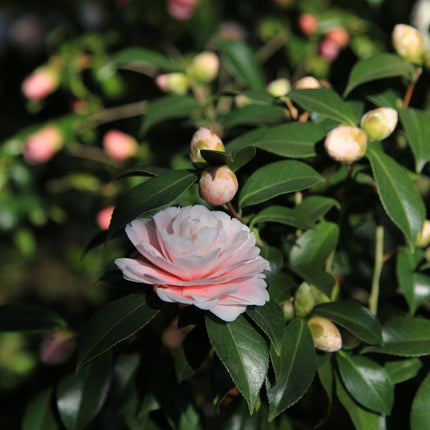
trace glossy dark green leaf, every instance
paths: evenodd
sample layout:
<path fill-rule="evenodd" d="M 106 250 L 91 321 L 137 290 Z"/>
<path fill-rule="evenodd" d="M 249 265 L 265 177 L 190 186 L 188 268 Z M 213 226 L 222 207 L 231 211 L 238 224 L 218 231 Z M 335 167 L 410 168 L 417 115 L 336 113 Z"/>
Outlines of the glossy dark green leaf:
<path fill-rule="evenodd" d="M 34 305 L 20 304 L 6 304 L 0 306 L 0 331 L 23 331 L 38 330 L 58 326 L 62 327 L 66 326 L 65 321 L 55 312 L 49 309 Z"/>
<path fill-rule="evenodd" d="M 202 157 L 206 162 L 209 165 L 213 166 L 225 164 L 231 159 L 231 153 L 219 151 L 207 150 L 201 150 L 200 153 Z"/>
<path fill-rule="evenodd" d="M 378 345 L 382 343 L 382 336 L 380 324 L 376 317 L 363 306 L 354 302 L 328 302 L 315 306 L 311 314 L 323 317 L 346 329 L 359 339 L 360 339 L 369 344 L 376 344 Z"/>
<path fill-rule="evenodd" d="M 247 312 L 248 315 L 269 338 L 275 350 L 275 352 L 279 354 L 282 343 L 282 340 L 284 332 L 284 319 L 282 310 L 274 301 L 270 301 L 262 306 L 258 306 L 248 307 Z"/>
<path fill-rule="evenodd" d="M 126 177 L 139 176 L 158 176 L 167 173 L 170 169 L 154 166 L 134 166 L 119 174 L 114 180 L 121 179 Z"/>
<path fill-rule="evenodd" d="M 294 208 L 296 215 L 307 218 L 314 222 L 318 220 L 325 215 L 328 211 L 334 207 L 340 210 L 340 205 L 338 201 L 329 197 L 319 196 L 310 196 L 303 200 L 299 205 Z"/>
<path fill-rule="evenodd" d="M 405 247 L 406 248 L 401 249 L 397 256 L 396 265 L 396 272 L 399 283 L 408 304 L 411 313 L 414 314 L 417 308 L 418 304 L 416 298 L 414 289 L 416 280 L 416 272 L 415 274 L 416 265 L 414 257 L 410 249 Z"/>
<path fill-rule="evenodd" d="M 229 70 L 235 78 L 236 78 L 249 86 L 250 88 L 260 90 L 264 89 L 264 81 L 262 71 L 255 58 L 253 52 L 248 45 L 241 41 L 237 40 L 218 39 L 218 47 L 222 57 Z"/>
<path fill-rule="evenodd" d="M 59 414 L 64 425 L 67 430 L 78 430 L 85 429 L 100 411 L 106 399 L 109 390 L 111 379 L 111 375 L 110 366 L 111 362 L 109 354 L 104 354 L 96 359 L 81 374 L 72 374 L 66 377 L 59 382 L 57 390 L 57 406 Z"/>
<path fill-rule="evenodd" d="M 334 378 L 333 367 L 329 358 L 322 365 L 317 368 L 317 373 L 322 386 L 327 396 L 328 401 L 328 405 L 325 416 L 320 420 L 318 427 L 328 420 L 330 415 L 333 398 Z"/>
<path fill-rule="evenodd" d="M 271 299 L 272 300 L 281 305 L 288 301 L 292 296 L 292 292 L 298 288 L 298 282 L 290 276 L 283 272 L 281 272 L 272 277 L 268 281 L 268 288 Z"/>
<path fill-rule="evenodd" d="M 230 168 L 235 172 L 245 165 L 255 157 L 256 151 L 254 147 L 245 147 L 236 150 L 232 152 L 232 156 L 231 160 L 227 163 Z"/>
<path fill-rule="evenodd" d="M 252 220 L 250 225 L 251 227 L 260 223 L 273 222 L 283 224 L 294 227 L 300 229 L 310 229 L 314 228 L 314 223 L 308 217 L 304 216 L 297 215 L 294 209 L 292 209 L 282 206 L 269 206 L 257 214 Z"/>
<path fill-rule="evenodd" d="M 392 383 L 394 385 L 401 383 L 416 377 L 418 373 L 422 366 L 421 360 L 417 358 L 411 358 L 409 359 L 401 360 L 397 361 L 385 362 L 384 368 Z"/>
<path fill-rule="evenodd" d="M 268 352 L 264 339 L 243 316 L 239 316 L 235 321 L 228 323 L 224 323 L 216 322 L 209 317 L 206 317 L 206 326 L 209 339 L 216 353 L 228 371 L 232 379 L 239 390 L 247 401 L 250 413 L 254 410 L 258 395 L 267 373 L 269 362 Z"/>
<path fill-rule="evenodd" d="M 264 134 L 271 129 L 268 127 L 259 127 L 252 130 L 241 134 L 237 137 L 230 141 L 225 144 L 226 151 L 232 151 L 240 149 L 251 146 L 254 146 L 254 143 L 259 141 L 259 140 L 263 139 Z"/>
<path fill-rule="evenodd" d="M 286 114 L 284 109 L 274 105 L 263 105 L 251 104 L 234 110 L 222 118 L 222 124 L 227 129 L 242 125 L 268 125 L 278 123 L 286 119 Z"/>
<path fill-rule="evenodd" d="M 405 131 L 408 142 L 414 156 L 416 171 L 421 172 L 426 163 L 430 160 L 430 143 L 428 137 L 430 134 L 430 116 L 423 111 L 415 109 L 409 108 L 407 109 L 400 109 L 399 114 L 401 122 Z"/>
<path fill-rule="evenodd" d="M 186 95 L 169 95 L 150 102 L 147 107 L 144 117 L 142 127 L 142 132 L 145 133 L 153 126 L 163 121 L 172 119 L 185 118 L 191 115 L 192 113 L 201 107 L 194 97 Z"/>
<path fill-rule="evenodd" d="M 78 369 L 83 367 L 87 363 L 114 346 L 132 335 L 149 323 L 155 316 L 159 310 L 148 305 L 144 294 L 131 294 L 114 301 L 108 304 L 95 313 L 83 335 L 78 357 Z"/>
<path fill-rule="evenodd" d="M 313 168 L 306 164 L 295 160 L 285 160 L 268 164 L 254 172 L 248 179 L 242 188 L 239 197 L 239 207 L 246 207 L 260 203 L 280 195 L 305 189 L 324 181 L 324 180 Z"/>
<path fill-rule="evenodd" d="M 398 108 L 398 103 L 399 99 L 396 94 L 392 89 L 389 88 L 375 94 L 370 94 L 366 97 L 368 101 L 372 103 L 378 107 L 390 107 L 397 110 Z"/>
<path fill-rule="evenodd" d="M 385 418 L 362 407 L 354 401 L 345 389 L 342 384 L 339 377 L 336 374 L 336 393 L 339 400 L 348 413 L 353 423 L 356 430 L 385 430 Z"/>
<path fill-rule="evenodd" d="M 112 388 L 110 392 L 111 397 L 113 397 L 115 401 L 115 406 L 119 406 L 125 399 L 127 391 L 132 383 L 140 363 L 140 356 L 137 352 L 133 354 L 126 354 L 120 355 L 116 361 L 113 371 L 112 380 Z"/>
<path fill-rule="evenodd" d="M 268 396 L 270 411 L 270 419 L 274 418 L 298 401 L 305 394 L 313 380 L 316 368 L 315 359 L 315 350 L 311 334 L 307 325 L 302 319 L 294 319 L 287 327 L 284 333 L 280 355 L 277 354 L 272 347 L 270 355 L 275 374 L 276 384 L 268 388 Z"/>
<path fill-rule="evenodd" d="M 52 387 L 41 392 L 27 404 L 24 414 L 21 429 L 24 430 L 57 430 L 59 427 L 55 419 L 53 411 L 51 409 L 51 399 L 53 390 Z"/>
<path fill-rule="evenodd" d="M 153 212 L 160 210 L 177 199 L 179 195 L 190 187 L 197 179 L 197 173 L 190 170 L 172 170 L 164 174 L 151 178 L 144 182 L 134 187 L 124 194 L 116 206 L 111 218 L 110 231 L 111 235 L 124 227 L 127 223 L 149 211 Z"/>
<path fill-rule="evenodd" d="M 376 80 L 395 77 L 403 77 L 407 78 L 412 76 L 415 68 L 413 64 L 403 59 L 397 55 L 385 53 L 383 53 L 361 60 L 355 64 L 350 74 L 347 86 L 344 93 L 345 96 L 349 94 L 352 90 L 362 84 Z"/>
<path fill-rule="evenodd" d="M 386 212 L 391 219 L 400 229 L 405 235 L 411 247 L 414 246 L 417 235 L 421 229 L 425 218 L 425 208 L 422 200 L 405 169 L 390 157 L 381 151 L 377 151 L 372 148 L 368 148 L 366 154 L 371 164 L 373 173 L 377 186 L 379 197 Z"/>
<path fill-rule="evenodd" d="M 349 105 L 332 89 L 326 88 L 321 88 L 317 89 L 311 89 L 295 90 L 289 93 L 288 92 L 288 97 L 308 111 L 318 113 L 339 123 L 355 126 L 357 119 Z"/>
<path fill-rule="evenodd" d="M 158 52 L 143 48 L 137 47 L 129 47 L 118 52 L 110 58 L 110 63 L 116 66 L 130 65 L 135 67 L 141 65 L 150 65 L 158 69 L 170 72 L 176 72 L 182 70 L 180 66 L 174 63 L 167 57 Z"/>
<path fill-rule="evenodd" d="M 410 420 L 411 426 L 411 430 L 428 430 L 430 427 L 430 374 L 429 372 L 421 384 L 415 396 L 412 404 Z"/>
<path fill-rule="evenodd" d="M 356 356 L 350 355 L 344 352 L 339 352 L 336 356 L 341 377 L 344 384 L 350 395 L 358 402 L 365 407 L 371 410 L 379 413 L 390 414 L 394 399 L 394 388 L 383 367 L 374 361 L 362 356 Z"/>
<path fill-rule="evenodd" d="M 319 223 L 315 229 L 306 231 L 298 238 L 290 252 L 290 269 L 300 276 L 309 283 L 314 285 L 330 298 L 331 292 L 335 282 L 333 276 L 325 271 L 326 260 L 335 249 L 337 245 L 339 234 L 339 229 L 336 224 L 323 221 Z"/>

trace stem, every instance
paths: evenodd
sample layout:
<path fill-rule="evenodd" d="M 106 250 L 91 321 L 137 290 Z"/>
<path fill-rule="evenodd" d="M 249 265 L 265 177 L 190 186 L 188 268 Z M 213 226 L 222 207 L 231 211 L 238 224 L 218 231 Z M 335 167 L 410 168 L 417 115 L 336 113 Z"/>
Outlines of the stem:
<path fill-rule="evenodd" d="M 403 102 L 403 108 L 407 108 L 408 107 L 410 102 L 417 82 L 422 72 L 422 68 L 418 67 L 415 72 L 413 78 L 408 87 L 405 94 Z"/>
<path fill-rule="evenodd" d="M 286 32 L 281 32 L 278 36 L 272 39 L 265 45 L 256 53 L 256 57 L 260 64 L 264 63 L 277 51 L 285 45 L 286 41 Z"/>
<path fill-rule="evenodd" d="M 380 284 L 380 278 L 384 262 L 383 248 L 384 232 L 384 227 L 380 225 L 376 227 L 375 244 L 375 256 L 374 271 L 372 280 L 371 291 L 369 298 L 369 311 L 375 315 L 377 314 Z"/>
<path fill-rule="evenodd" d="M 114 164 L 110 158 L 104 153 L 102 149 L 93 146 L 83 145 L 77 143 L 72 146 L 68 148 L 69 152 L 74 156 L 85 159 L 106 164 L 112 165 Z"/>
<path fill-rule="evenodd" d="M 236 210 L 234 208 L 231 203 L 232 202 L 228 202 L 227 204 L 228 208 L 232 215 L 242 223 L 244 223 L 243 222 L 240 216 Z"/>
<path fill-rule="evenodd" d="M 105 109 L 93 115 L 92 120 L 95 126 L 97 126 L 120 119 L 132 117 L 141 115 L 146 111 L 147 101 L 141 101 L 133 103 L 112 108 Z"/>
<path fill-rule="evenodd" d="M 204 87 L 200 87 L 195 85 L 191 85 L 191 89 L 195 98 L 199 103 L 202 107 L 202 111 L 208 123 L 209 129 L 216 133 L 220 137 L 222 137 L 222 133 L 221 129 L 219 125 L 215 120 L 216 113 L 214 107 L 211 103 L 208 103 L 208 95 L 206 90 Z"/>

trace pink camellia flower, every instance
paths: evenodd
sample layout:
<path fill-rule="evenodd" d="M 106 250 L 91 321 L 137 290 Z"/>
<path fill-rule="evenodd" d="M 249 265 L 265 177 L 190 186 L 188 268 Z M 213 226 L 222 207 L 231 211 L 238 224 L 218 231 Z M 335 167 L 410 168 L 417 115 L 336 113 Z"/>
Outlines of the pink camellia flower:
<path fill-rule="evenodd" d="M 56 90 L 59 84 L 59 77 L 57 72 L 53 68 L 46 66 L 42 66 L 37 69 L 28 77 L 22 82 L 21 88 L 23 95 L 29 100 L 39 100 L 44 98 Z"/>
<path fill-rule="evenodd" d="M 107 230 L 109 227 L 113 211 L 114 211 L 115 206 L 109 206 L 104 208 L 99 211 L 96 217 L 97 224 L 98 224 L 101 230 Z"/>
<path fill-rule="evenodd" d="M 238 182 L 235 174 L 228 166 L 224 165 L 210 168 L 202 172 L 199 183 L 199 193 L 202 199 L 213 205 L 222 205 L 231 201 L 235 195 L 238 189 Z"/>
<path fill-rule="evenodd" d="M 28 136 L 24 144 L 23 153 L 24 160 L 29 164 L 40 164 L 49 161 L 61 147 L 63 145 L 64 139 L 63 133 L 55 126 L 50 125 L 44 127 L 37 132 Z"/>
<path fill-rule="evenodd" d="M 204 310 L 208 310 L 223 320 L 232 321 L 250 305 L 264 305 L 269 299 L 263 270 L 270 270 L 270 264 L 259 255 L 255 236 L 246 225 L 220 211 L 210 211 L 204 206 L 196 205 L 183 208 L 171 207 L 159 212 L 151 219 L 136 219 L 127 225 L 126 233 L 140 254 L 136 259 L 124 258 L 116 259 L 115 263 L 122 272 L 125 279 L 139 283 L 152 284 L 157 295 L 164 301 L 192 305 Z"/>
<path fill-rule="evenodd" d="M 167 0 L 167 9 L 170 16 L 177 20 L 186 20 L 190 18 L 194 15 L 195 9 L 196 9 L 198 0 Z"/>
<path fill-rule="evenodd" d="M 103 140 L 103 146 L 106 153 L 113 159 L 121 161 L 125 160 L 129 158 L 137 155 L 138 151 L 138 144 L 136 140 L 131 136 L 118 130 L 110 130 L 104 135 Z"/>
<path fill-rule="evenodd" d="M 48 330 L 42 333 L 42 341 L 39 348 L 39 357 L 42 363 L 49 365 L 58 365 L 64 363 L 72 354 L 76 346 L 76 337 L 75 333 L 64 329 L 58 330 Z"/>
<path fill-rule="evenodd" d="M 309 36 L 313 34 L 317 31 L 318 27 L 318 17 L 312 14 L 306 13 L 304 13 L 299 16 L 298 22 L 300 29 L 304 35 Z"/>

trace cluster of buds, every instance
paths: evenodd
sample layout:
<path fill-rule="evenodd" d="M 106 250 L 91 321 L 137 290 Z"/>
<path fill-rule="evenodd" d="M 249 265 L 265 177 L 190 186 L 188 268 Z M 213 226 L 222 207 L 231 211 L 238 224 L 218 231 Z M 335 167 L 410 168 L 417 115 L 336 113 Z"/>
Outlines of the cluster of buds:
<path fill-rule="evenodd" d="M 235 173 L 226 165 L 219 165 L 217 166 L 207 167 L 202 171 L 199 182 L 199 193 L 202 199 L 211 204 L 219 206 L 227 203 L 231 201 L 235 195 L 238 189 L 238 183 Z M 198 166 L 205 166 L 206 162 L 201 154 L 201 150 L 209 150 L 223 152 L 225 151 L 224 146 L 220 138 L 211 130 L 201 127 L 193 136 L 190 147 L 190 159 Z"/>
<path fill-rule="evenodd" d="M 26 163 L 34 165 L 35 164 L 41 164 L 48 161 L 60 150 L 64 143 L 64 135 L 58 127 L 51 125 L 47 125 L 35 133 L 29 135 L 25 141 L 23 149 L 23 156 Z"/>
<path fill-rule="evenodd" d="M 103 147 L 106 153 L 110 158 L 115 160 L 122 161 L 137 155 L 139 148 L 137 141 L 131 136 L 125 133 L 118 130 L 110 130 L 104 135 L 103 140 Z"/>
<path fill-rule="evenodd" d="M 21 90 L 25 98 L 29 100 L 39 100 L 43 99 L 53 92 L 58 88 L 60 80 L 60 72 L 58 68 L 51 64 L 41 66 L 32 72 L 22 83 Z"/>
<path fill-rule="evenodd" d="M 419 65 L 423 63 L 425 55 L 425 40 L 423 35 L 413 27 L 403 24 L 396 24 L 392 33 L 392 40 L 394 48 L 398 55 L 406 60 Z"/>

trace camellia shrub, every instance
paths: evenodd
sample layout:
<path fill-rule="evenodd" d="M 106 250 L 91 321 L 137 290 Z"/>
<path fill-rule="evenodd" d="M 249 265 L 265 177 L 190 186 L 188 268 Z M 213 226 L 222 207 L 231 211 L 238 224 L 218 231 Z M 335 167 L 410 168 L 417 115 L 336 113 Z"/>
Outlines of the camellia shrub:
<path fill-rule="evenodd" d="M 358 430 L 397 429 L 428 430 L 430 426 L 430 320 L 430 236 L 425 206 L 429 195 L 430 117 L 417 89 L 427 75 L 425 37 L 413 27 L 402 23 L 392 28 L 392 44 L 384 49 L 369 42 L 370 36 L 346 13 L 333 23 L 313 9 L 303 11 L 296 29 L 260 23 L 261 42 L 247 40 L 238 26 L 217 32 L 200 52 L 167 53 L 148 47 L 128 47 L 115 52 L 98 54 L 86 45 L 86 55 L 76 49 L 74 83 L 86 100 L 78 113 L 48 122 L 8 140 L 9 155 L 39 169 L 59 155 L 94 158 L 108 166 L 113 189 L 99 209 L 100 230 L 85 248 L 88 255 L 114 243 L 116 254 L 100 272 L 100 279 L 116 291 L 114 298 L 91 313 L 89 320 L 74 328 L 53 310 L 10 303 L 0 306 L 0 328 L 7 330 L 44 330 L 39 355 L 46 366 L 62 365 L 63 373 L 50 385 L 43 384 L 26 406 L 21 426 L 25 430 L 114 428 L 119 429 L 269 429 L 354 428 Z M 120 82 L 125 71 L 152 88 L 152 98 L 104 110 L 78 77 L 89 69 L 98 81 Z M 22 86 L 33 103 L 61 85 L 61 71 L 69 67 L 59 56 L 48 71 L 39 67 Z M 327 69 L 352 43 L 357 54 L 343 79 L 332 83 Z M 206 2 L 168 1 L 170 14 L 181 22 L 207 7 Z M 116 124 L 96 138 L 92 133 L 101 124 L 127 117 L 142 117 L 141 130 L 133 136 Z M 276 70 L 270 60 L 280 48 L 286 55 L 285 65 Z M 307 44 L 318 49 L 318 67 L 315 53 L 300 63 L 300 53 Z M 280 1 L 271 6 L 283 11 L 290 3 Z M 86 173 L 100 182 L 97 170 Z M 28 89 L 43 79 L 42 88 Z"/>

